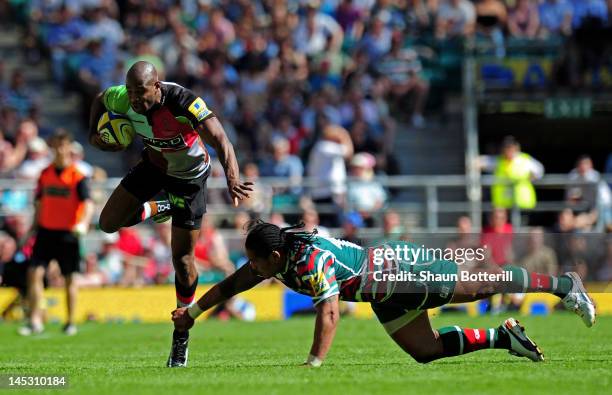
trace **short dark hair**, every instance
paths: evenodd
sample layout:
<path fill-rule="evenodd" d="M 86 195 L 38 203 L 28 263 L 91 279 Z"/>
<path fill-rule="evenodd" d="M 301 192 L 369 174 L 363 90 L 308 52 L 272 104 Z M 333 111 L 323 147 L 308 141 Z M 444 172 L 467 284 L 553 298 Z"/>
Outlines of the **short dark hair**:
<path fill-rule="evenodd" d="M 54 132 L 50 137 L 48 142 L 51 147 L 53 144 L 68 141 L 66 142 L 71 143 L 75 140 L 74 139 L 71 133 L 70 133 L 66 130 L 62 128 L 57 128 Z"/>
<path fill-rule="evenodd" d="M 520 145 L 518 141 L 514 136 L 508 135 L 502 140 L 502 145 L 501 143 L 502 148 L 505 148 L 509 146 L 515 146 L 520 147 Z"/>

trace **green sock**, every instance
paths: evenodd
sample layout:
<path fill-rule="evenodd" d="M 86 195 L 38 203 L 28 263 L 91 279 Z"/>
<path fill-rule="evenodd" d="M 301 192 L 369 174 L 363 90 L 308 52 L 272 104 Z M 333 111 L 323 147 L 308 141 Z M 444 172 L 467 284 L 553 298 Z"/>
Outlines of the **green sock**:
<path fill-rule="evenodd" d="M 502 268 L 507 272 L 511 273 L 511 280 L 508 286 L 507 292 L 540 292 L 551 293 L 563 299 L 571 290 L 572 286 L 572 280 L 567 276 L 563 275 L 558 277 L 549 275 L 532 272 L 531 273 L 521 267 L 510 265 L 506 265 Z"/>

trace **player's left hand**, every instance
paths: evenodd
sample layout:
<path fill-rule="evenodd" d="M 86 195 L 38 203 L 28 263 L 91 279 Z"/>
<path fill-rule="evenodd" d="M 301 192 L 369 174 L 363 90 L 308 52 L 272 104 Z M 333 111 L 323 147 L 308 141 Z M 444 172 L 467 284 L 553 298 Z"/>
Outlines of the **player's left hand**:
<path fill-rule="evenodd" d="M 172 313 L 172 319 L 174 323 L 177 330 L 182 332 L 190 329 L 194 325 L 194 321 L 188 313 L 187 311 L 187 307 L 176 308 Z"/>
<path fill-rule="evenodd" d="M 249 198 L 250 194 L 248 193 L 253 191 L 252 186 L 254 185 L 253 182 L 245 181 L 247 182 L 242 182 L 238 179 L 239 180 L 228 180 L 228 187 L 229 193 L 235 207 L 238 207 L 240 201 Z"/>

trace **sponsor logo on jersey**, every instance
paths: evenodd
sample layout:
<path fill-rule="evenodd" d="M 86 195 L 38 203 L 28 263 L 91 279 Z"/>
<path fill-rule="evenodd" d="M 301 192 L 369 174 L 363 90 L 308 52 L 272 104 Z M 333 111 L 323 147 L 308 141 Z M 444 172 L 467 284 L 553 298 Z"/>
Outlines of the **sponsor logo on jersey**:
<path fill-rule="evenodd" d="M 169 200 L 172 206 L 174 206 L 183 209 L 185 208 L 185 202 L 184 198 L 170 193 L 167 195 L 169 196 Z"/>
<path fill-rule="evenodd" d="M 143 142 L 147 145 L 157 148 L 164 149 L 179 149 L 187 147 L 187 145 L 182 135 L 180 134 L 170 138 L 152 138 L 143 136 Z"/>
<path fill-rule="evenodd" d="M 207 107 L 205 103 L 202 99 L 198 97 L 192 102 L 188 108 L 188 111 L 195 116 L 198 121 L 200 121 L 207 117 L 211 112 Z"/>

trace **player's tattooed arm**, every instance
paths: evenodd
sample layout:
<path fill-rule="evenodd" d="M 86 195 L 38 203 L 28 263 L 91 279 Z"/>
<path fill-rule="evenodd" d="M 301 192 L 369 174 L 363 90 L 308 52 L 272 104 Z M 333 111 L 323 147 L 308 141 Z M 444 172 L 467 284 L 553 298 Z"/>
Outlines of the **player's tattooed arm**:
<path fill-rule="evenodd" d="M 226 134 L 221 124 L 217 118 L 213 116 L 204 120 L 200 125 L 198 129 L 201 138 L 208 144 L 214 148 L 218 155 L 225 172 L 229 193 L 235 206 L 238 206 L 239 200 L 243 200 L 248 198 L 252 188 L 253 182 L 242 182 L 240 179 L 239 168 L 233 147 Z"/>
<path fill-rule="evenodd" d="M 339 298 L 337 294 L 321 301 L 316 307 L 316 318 L 313 343 L 310 352 L 310 358 L 314 357 L 321 361 L 323 361 L 329 350 L 334 339 L 339 318 Z"/>

